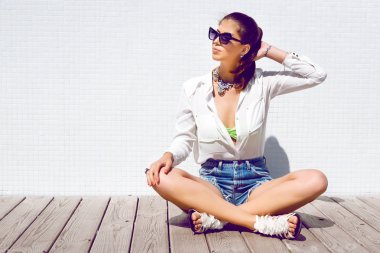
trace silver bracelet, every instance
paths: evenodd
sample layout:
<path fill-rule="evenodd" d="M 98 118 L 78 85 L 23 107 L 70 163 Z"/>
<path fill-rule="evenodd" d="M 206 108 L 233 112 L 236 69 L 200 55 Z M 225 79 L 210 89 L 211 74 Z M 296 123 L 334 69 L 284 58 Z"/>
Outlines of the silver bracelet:
<path fill-rule="evenodd" d="M 265 54 L 263 55 L 266 57 L 268 52 L 272 46 L 271 44 L 266 50 Z"/>

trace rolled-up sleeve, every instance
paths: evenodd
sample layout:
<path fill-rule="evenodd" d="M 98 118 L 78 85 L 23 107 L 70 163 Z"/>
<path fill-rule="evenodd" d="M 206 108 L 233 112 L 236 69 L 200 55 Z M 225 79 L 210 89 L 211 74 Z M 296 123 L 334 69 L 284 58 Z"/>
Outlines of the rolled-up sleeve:
<path fill-rule="evenodd" d="M 175 131 L 174 136 L 172 142 L 165 152 L 172 152 L 174 161 L 173 162 L 172 167 L 176 166 L 185 160 L 186 160 L 192 150 L 194 142 L 196 139 L 196 125 L 190 103 L 190 100 L 185 91 L 184 86 L 182 86 L 182 90 L 180 95 L 177 109 L 175 127 Z"/>
<path fill-rule="evenodd" d="M 310 59 L 306 56 L 298 54 L 294 52 L 289 52 L 282 63 L 283 66 L 289 68 L 291 71 L 263 71 L 263 82 L 265 82 L 269 90 L 270 97 L 271 99 L 279 95 L 297 91 L 313 87 L 321 83 L 326 79 L 327 75 L 324 69 Z"/>

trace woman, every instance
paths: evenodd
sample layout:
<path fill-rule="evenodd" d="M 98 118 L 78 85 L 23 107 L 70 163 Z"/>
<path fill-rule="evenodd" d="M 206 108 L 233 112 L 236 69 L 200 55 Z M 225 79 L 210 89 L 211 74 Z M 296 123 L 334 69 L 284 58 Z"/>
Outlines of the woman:
<path fill-rule="evenodd" d="M 153 163 L 145 170 L 148 185 L 153 187 L 163 198 L 173 203 L 189 214 L 190 225 L 194 233 L 201 233 L 209 229 L 221 229 L 228 222 L 246 227 L 253 231 L 294 240 L 299 234 L 301 229 L 301 220 L 299 214 L 293 211 L 314 200 L 327 190 L 327 177 L 318 169 L 305 169 L 292 172 L 282 177 L 274 179 L 270 176 L 265 162 L 264 151 L 265 131 L 267 115 L 270 100 L 279 95 L 313 87 L 326 79 L 327 73 L 307 57 L 282 50 L 261 40 L 264 33 L 252 18 L 242 13 L 234 12 L 222 18 L 217 29 L 209 28 L 209 37 L 212 41 L 212 59 L 220 61 L 220 65 L 205 75 L 191 78 L 183 84 L 176 124 L 176 132 L 173 142 L 160 159 Z M 192 150 L 197 163 L 201 164 L 200 177 L 194 176 L 176 166 L 186 159 Z M 263 57 L 267 57 L 291 69 L 291 71 L 265 71 L 256 67 L 255 62 Z"/>

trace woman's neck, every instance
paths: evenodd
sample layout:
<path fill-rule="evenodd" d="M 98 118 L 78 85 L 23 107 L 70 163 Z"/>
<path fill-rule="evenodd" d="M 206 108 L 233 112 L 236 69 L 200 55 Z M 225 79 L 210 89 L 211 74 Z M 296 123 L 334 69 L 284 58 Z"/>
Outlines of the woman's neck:
<path fill-rule="evenodd" d="M 230 64 L 222 62 L 221 63 L 219 67 L 219 75 L 220 79 L 221 79 L 226 82 L 232 83 L 234 79 L 235 75 L 235 74 L 229 72 L 237 67 L 232 64 Z"/>

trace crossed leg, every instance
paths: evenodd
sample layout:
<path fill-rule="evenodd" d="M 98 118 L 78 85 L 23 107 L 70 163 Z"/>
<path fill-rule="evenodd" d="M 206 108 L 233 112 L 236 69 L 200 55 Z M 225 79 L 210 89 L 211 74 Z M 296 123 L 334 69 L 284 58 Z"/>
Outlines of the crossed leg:
<path fill-rule="evenodd" d="M 312 201 L 325 192 L 328 186 L 328 180 L 324 173 L 316 169 L 303 169 L 297 171 L 291 172 L 286 175 L 264 183 L 254 190 L 248 198 L 247 202 L 239 206 L 239 207 L 248 212 L 273 215 L 278 215 L 292 212 Z"/>
<path fill-rule="evenodd" d="M 308 203 L 315 199 L 327 189 L 327 178 L 321 171 L 314 169 L 305 169 L 292 172 L 282 177 L 264 183 L 251 192 L 247 202 L 237 206 L 225 201 L 221 193 L 215 186 L 208 182 L 185 171 L 178 168 L 174 168 L 167 174 L 160 172 L 160 183 L 153 187 L 162 197 L 175 204 L 185 212 L 190 208 L 213 215 L 220 220 L 243 226 L 252 229 L 256 215 L 278 215 L 291 212 Z"/>

